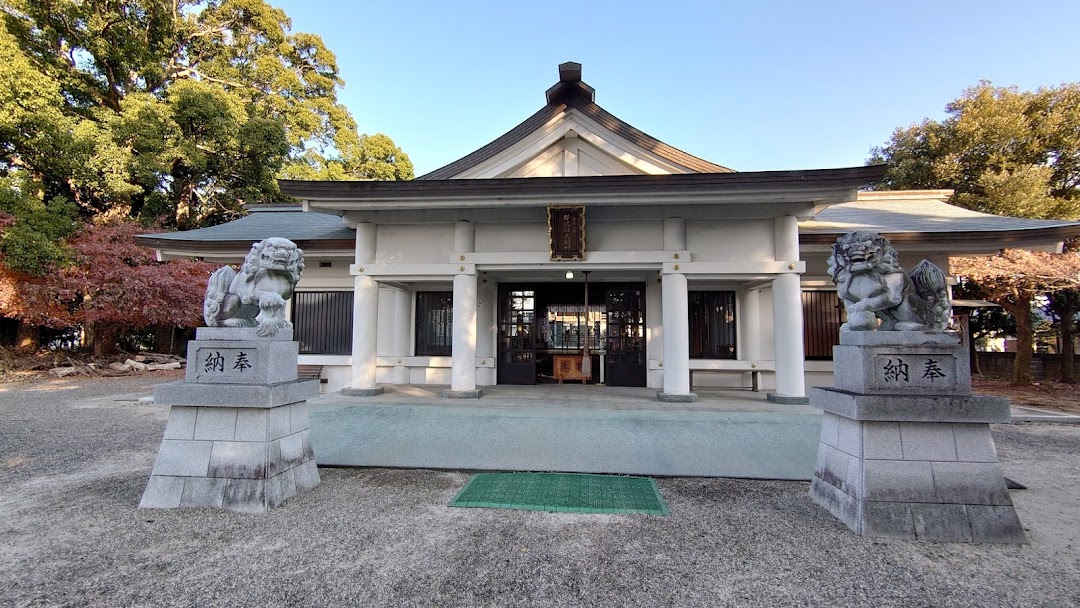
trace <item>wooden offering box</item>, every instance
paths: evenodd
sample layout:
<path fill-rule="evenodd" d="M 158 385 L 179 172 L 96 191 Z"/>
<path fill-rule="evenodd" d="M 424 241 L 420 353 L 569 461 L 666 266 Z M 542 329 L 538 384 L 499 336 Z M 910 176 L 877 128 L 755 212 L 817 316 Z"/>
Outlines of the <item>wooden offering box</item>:
<path fill-rule="evenodd" d="M 583 374 L 582 368 L 583 356 L 579 354 L 575 355 L 554 355 L 553 362 L 554 377 L 560 384 L 565 380 L 580 380 L 583 384 L 591 379 L 591 374 L 587 376 Z"/>

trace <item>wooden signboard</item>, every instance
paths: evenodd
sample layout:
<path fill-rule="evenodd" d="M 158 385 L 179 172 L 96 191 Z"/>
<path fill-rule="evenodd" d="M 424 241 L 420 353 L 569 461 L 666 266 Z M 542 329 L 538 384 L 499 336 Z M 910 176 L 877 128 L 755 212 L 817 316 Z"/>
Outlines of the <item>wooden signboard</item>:
<path fill-rule="evenodd" d="M 551 206 L 547 208 L 550 256 L 551 261 L 579 261 L 584 259 L 585 249 L 585 206 Z"/>

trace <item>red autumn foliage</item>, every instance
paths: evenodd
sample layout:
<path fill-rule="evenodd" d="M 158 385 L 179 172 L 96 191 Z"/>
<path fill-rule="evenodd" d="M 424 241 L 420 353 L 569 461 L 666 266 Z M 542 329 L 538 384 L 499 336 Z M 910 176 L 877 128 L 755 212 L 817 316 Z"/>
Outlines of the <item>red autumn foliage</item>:
<path fill-rule="evenodd" d="M 217 267 L 209 262 L 185 261 L 158 262 L 152 249 L 135 245 L 134 236 L 146 232 L 145 227 L 133 222 L 116 222 L 100 226 L 88 224 L 69 242 L 75 261 L 73 265 L 43 277 L 34 277 L 0 266 L 0 314 L 21 319 L 28 324 L 56 328 L 69 327 L 80 324 L 88 327 L 106 325 L 117 328 L 140 329 L 153 325 L 196 326 L 201 322 L 202 302 L 208 276 Z"/>

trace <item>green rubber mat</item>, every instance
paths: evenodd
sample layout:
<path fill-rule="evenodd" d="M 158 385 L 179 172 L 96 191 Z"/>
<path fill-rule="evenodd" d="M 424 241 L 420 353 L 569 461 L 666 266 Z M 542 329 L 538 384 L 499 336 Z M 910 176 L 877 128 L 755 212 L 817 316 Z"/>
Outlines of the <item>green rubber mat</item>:
<path fill-rule="evenodd" d="M 475 475 L 448 505 L 454 507 L 476 507 L 582 513 L 641 513 L 666 516 L 670 514 L 652 478 L 604 475 L 554 473 L 481 473 Z"/>

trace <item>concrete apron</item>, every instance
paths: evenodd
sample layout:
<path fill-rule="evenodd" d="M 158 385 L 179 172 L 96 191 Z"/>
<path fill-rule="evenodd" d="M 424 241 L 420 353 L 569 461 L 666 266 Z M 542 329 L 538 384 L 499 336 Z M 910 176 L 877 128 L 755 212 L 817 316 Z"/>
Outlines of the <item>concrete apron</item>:
<path fill-rule="evenodd" d="M 805 480 L 812 479 L 821 427 L 821 411 L 806 405 L 781 405 L 768 402 L 763 394 L 737 390 L 700 389 L 698 403 L 674 404 L 656 402 L 655 389 L 566 385 L 522 386 L 485 387 L 482 399 L 465 401 L 444 399 L 438 386 L 389 386 L 383 395 L 356 399 L 331 393 L 310 401 L 311 440 L 318 465 L 486 470 L 549 471 L 677 476 L 706 476 Z"/>

